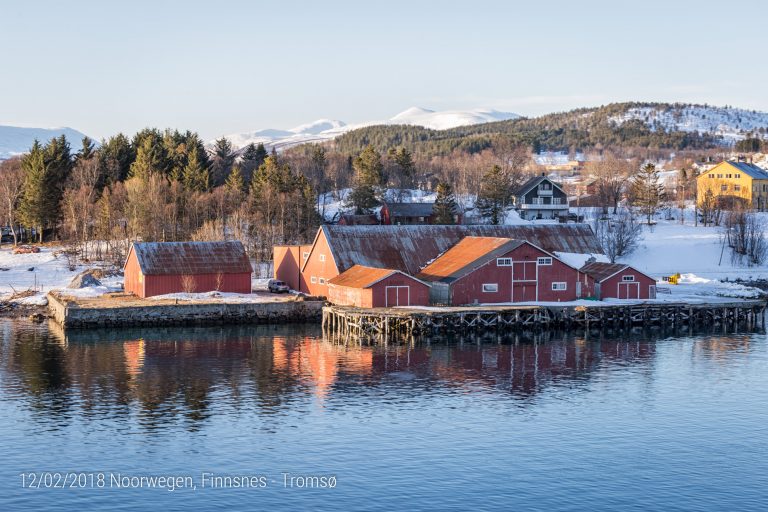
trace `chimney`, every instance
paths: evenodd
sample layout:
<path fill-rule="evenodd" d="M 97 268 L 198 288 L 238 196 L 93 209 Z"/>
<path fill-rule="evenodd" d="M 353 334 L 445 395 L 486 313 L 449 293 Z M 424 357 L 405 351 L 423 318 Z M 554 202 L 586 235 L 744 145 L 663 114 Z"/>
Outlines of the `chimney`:
<path fill-rule="evenodd" d="M 545 172 L 542 172 L 541 175 L 543 178 L 545 176 Z"/>

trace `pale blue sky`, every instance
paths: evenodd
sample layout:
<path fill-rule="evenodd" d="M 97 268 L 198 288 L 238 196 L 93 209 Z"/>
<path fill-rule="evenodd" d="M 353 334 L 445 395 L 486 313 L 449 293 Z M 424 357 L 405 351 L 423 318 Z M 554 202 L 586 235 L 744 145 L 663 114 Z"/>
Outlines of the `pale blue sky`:
<path fill-rule="evenodd" d="M 530 1 L 526 2 L 469 0 L 461 1 L 314 2 L 178 1 L 0 1 L 0 124 L 31 126 L 71 126 L 98 138 L 122 131 L 130 134 L 146 125 L 196 130 L 206 138 L 267 127 L 286 128 L 323 117 L 352 122 L 385 119 L 413 105 L 438 109 L 489 107 L 530 115 L 625 100 L 690 101 L 768 110 L 768 69 L 766 62 L 768 7 L 763 2 L 651 1 Z"/>

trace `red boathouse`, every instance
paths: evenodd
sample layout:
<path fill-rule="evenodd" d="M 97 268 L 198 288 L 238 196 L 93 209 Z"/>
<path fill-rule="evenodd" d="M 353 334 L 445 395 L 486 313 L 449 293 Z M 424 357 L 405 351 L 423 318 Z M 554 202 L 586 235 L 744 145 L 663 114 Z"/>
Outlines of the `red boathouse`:
<path fill-rule="evenodd" d="M 341 274 L 329 280 L 328 285 L 327 299 L 337 305 L 353 306 L 366 308 L 379 307 L 412 306 L 418 305 L 425 306 L 429 304 L 429 285 L 398 270 L 373 268 L 360 265 L 356 265 Z"/>
<path fill-rule="evenodd" d="M 580 271 L 590 276 L 594 281 L 594 296 L 600 300 L 608 298 L 627 299 L 656 299 L 656 280 L 628 265 L 620 263 L 614 263 L 592 262 L 582 267 Z"/>
<path fill-rule="evenodd" d="M 431 284 L 431 300 L 432 304 L 460 305 L 484 303 L 501 303 L 545 301 L 558 302 L 575 300 L 586 296 L 589 277 L 560 260 L 552 254 L 524 240 L 504 238 L 467 236 L 422 270 L 416 277 Z"/>
<path fill-rule="evenodd" d="M 225 242 L 171 242 L 133 243 L 124 266 L 124 290 L 143 298 L 171 293 L 188 292 L 196 293 L 214 291 L 241 293 L 251 293 L 251 281 L 252 267 L 242 243 L 237 241 Z"/>

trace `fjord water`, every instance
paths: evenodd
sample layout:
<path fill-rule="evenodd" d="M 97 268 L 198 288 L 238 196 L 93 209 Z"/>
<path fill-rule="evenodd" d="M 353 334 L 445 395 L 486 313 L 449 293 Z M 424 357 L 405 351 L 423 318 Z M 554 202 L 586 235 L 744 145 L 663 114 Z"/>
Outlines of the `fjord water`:
<path fill-rule="evenodd" d="M 768 508 L 768 346 L 764 333 L 680 333 L 640 331 L 580 334 L 549 333 L 497 340 L 454 339 L 408 346 L 346 346 L 324 341 L 315 326 L 121 330 L 63 333 L 52 326 L 2 319 L 0 337 L 0 510 L 529 510 L 764 510 Z M 130 488 L 86 484 L 83 488 L 23 488 L 21 474 L 47 472 L 142 476 L 192 476 L 198 489 Z M 201 488 L 201 474 L 266 476 L 266 488 Z M 335 477 L 335 488 L 285 487 L 285 475 Z"/>

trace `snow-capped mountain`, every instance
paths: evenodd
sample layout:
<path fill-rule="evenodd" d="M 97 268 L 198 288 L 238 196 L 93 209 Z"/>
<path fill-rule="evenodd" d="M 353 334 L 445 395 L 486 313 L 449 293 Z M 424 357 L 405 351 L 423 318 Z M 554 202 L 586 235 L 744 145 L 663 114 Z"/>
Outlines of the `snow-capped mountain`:
<path fill-rule="evenodd" d="M 729 141 L 741 140 L 749 134 L 763 138 L 768 137 L 768 113 L 728 107 L 717 107 L 705 105 L 671 104 L 642 106 L 629 108 L 622 114 L 611 117 L 609 120 L 619 125 L 631 120 L 641 120 L 653 130 L 661 128 L 668 131 L 678 131 L 708 133 L 715 135 Z"/>
<path fill-rule="evenodd" d="M 456 127 L 519 118 L 517 114 L 486 109 L 435 111 L 418 107 L 412 107 L 387 120 L 358 123 L 349 125 L 337 120 L 322 119 L 287 130 L 273 129 L 265 129 L 249 132 L 234 134 L 225 136 L 232 144 L 234 148 L 239 149 L 251 143 L 262 143 L 266 146 L 280 149 L 305 143 L 329 140 L 349 131 L 367 126 L 380 125 L 413 125 L 438 130 L 447 129 Z"/>
<path fill-rule="evenodd" d="M 28 151 L 36 138 L 42 144 L 44 144 L 53 138 L 65 135 L 72 148 L 79 148 L 81 139 L 86 135 L 69 127 L 53 128 L 32 128 L 0 125 L 0 160 L 24 153 Z"/>

